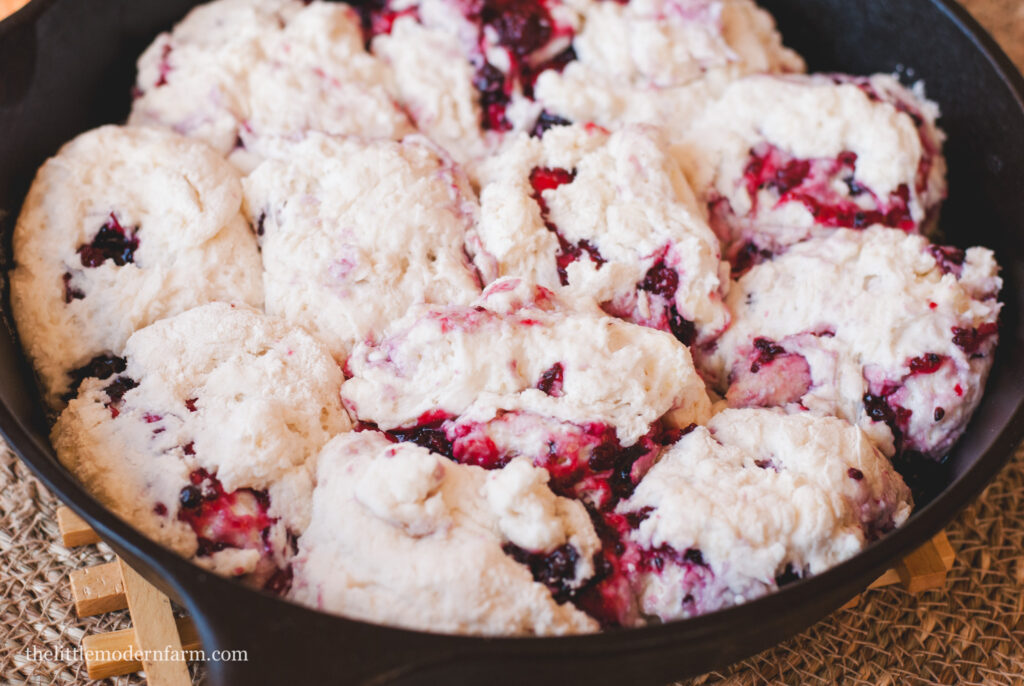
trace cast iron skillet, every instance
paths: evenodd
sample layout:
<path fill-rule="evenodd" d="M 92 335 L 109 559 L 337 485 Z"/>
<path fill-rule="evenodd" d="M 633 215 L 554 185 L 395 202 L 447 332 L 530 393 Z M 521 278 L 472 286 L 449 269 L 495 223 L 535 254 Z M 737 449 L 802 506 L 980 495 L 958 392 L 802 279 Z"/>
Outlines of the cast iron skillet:
<path fill-rule="evenodd" d="M 950 460 L 951 484 L 901 528 L 842 565 L 743 606 L 667 625 L 590 636 L 544 639 L 483 639 L 410 632 L 342 619 L 295 606 L 205 572 L 135 532 L 92 499 L 57 462 L 47 439 L 47 425 L 14 329 L 0 326 L 0 429 L 12 447 L 49 488 L 87 520 L 116 551 L 193 615 L 206 649 L 247 649 L 248 662 L 210 662 L 209 675 L 213 684 L 252 684 L 317 681 L 369 684 L 450 683 L 533 684 L 599 683 L 658 684 L 721 666 L 760 651 L 809 626 L 861 590 L 887 566 L 934 534 L 996 474 L 1024 434 L 1024 364 L 1020 290 L 1024 275 L 1024 101 L 1024 82 L 992 40 L 951 0 L 763 0 L 776 17 L 787 43 L 807 57 L 810 68 L 863 74 L 909 68 L 928 83 L 928 94 L 942 105 L 952 192 L 943 214 L 943 226 L 951 242 L 964 246 L 980 244 L 995 248 L 1006 277 L 1002 338 L 985 400 Z M 66 140 L 100 123 L 121 121 L 127 113 L 135 58 L 157 33 L 182 17 L 195 0 L 105 0 L 37 0 L 0 25 L 0 225 L 6 274 L 13 223 L 36 167 Z"/>

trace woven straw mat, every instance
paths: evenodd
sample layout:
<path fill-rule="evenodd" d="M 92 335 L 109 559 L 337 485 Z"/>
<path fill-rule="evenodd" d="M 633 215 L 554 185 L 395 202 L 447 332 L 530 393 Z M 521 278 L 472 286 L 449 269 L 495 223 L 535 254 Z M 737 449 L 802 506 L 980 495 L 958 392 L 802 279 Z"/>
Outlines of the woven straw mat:
<path fill-rule="evenodd" d="M 798 636 L 732 667 L 688 681 L 686 686 L 778 684 L 848 684 L 878 686 L 912 684 L 1024 684 L 1024 447 L 977 501 L 958 516 L 946 532 L 957 553 L 957 564 L 948 576 L 948 588 L 912 596 L 897 587 L 868 591 L 854 610 L 840 610 Z M 74 651 L 85 634 L 128 628 L 129 619 L 125 611 L 79 620 L 75 615 L 68 585 L 70 571 L 114 559 L 105 544 L 70 550 L 59 544 L 54 512 L 58 502 L 0 442 L 0 684 L 73 684 L 88 681 L 83 663 L 32 661 L 25 657 L 26 649 Z M 992 32 L 1019 65 L 1024 65 L 1024 0 L 968 0 L 965 4 Z M 112 684 L 142 684 L 145 680 L 138 674 L 105 681 Z M 192 666 L 197 683 L 202 680 L 202 669 Z"/>

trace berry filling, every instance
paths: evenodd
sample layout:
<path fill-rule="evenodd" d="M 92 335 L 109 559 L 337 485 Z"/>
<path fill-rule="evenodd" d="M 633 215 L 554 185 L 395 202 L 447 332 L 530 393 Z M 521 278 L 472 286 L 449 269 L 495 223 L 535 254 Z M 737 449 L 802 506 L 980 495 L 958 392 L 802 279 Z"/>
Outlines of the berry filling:
<path fill-rule="evenodd" d="M 154 85 L 157 88 L 168 84 L 167 76 L 172 69 L 169 60 L 173 47 L 169 42 L 163 46 L 160 62 L 158 66 L 158 78 Z"/>
<path fill-rule="evenodd" d="M 800 202 L 813 215 L 816 223 L 825 227 L 862 229 L 875 224 L 912 232 L 916 225 L 909 209 L 910 189 L 905 183 L 883 200 L 855 179 L 857 156 L 854 152 L 843 152 L 834 159 L 823 158 L 806 160 L 793 157 L 769 143 L 762 143 L 752 148 L 744 173 L 743 182 L 751 200 L 751 213 L 756 213 L 761 191 L 769 191 L 777 196 L 776 207 L 792 202 Z M 845 196 L 834 189 L 836 180 L 842 181 L 848 192 Z"/>
<path fill-rule="evenodd" d="M 195 533 L 198 543 L 197 556 L 206 557 L 228 548 L 261 550 L 266 558 L 273 559 L 273 550 L 269 541 L 270 527 L 278 521 L 268 514 L 270 502 L 266 491 L 243 488 L 227 493 L 216 476 L 200 468 L 189 474 L 190 483 L 180 491 L 177 519 L 189 525 Z M 275 566 L 273 572 L 264 572 L 263 587 L 273 592 L 287 590 L 291 576 L 290 568 L 279 569 Z"/>
<path fill-rule="evenodd" d="M 768 365 L 780 356 L 786 354 L 786 350 L 781 346 L 767 338 L 760 337 L 755 339 L 753 344 L 755 351 L 754 358 L 750 366 L 751 373 L 758 373 L 761 367 Z"/>
<path fill-rule="evenodd" d="M 733 370 L 726 398 L 730 407 L 777 407 L 799 402 L 810 389 L 813 382 L 808 362 L 802 355 L 788 352 L 784 347 L 768 338 L 758 337 L 754 341 L 746 360 Z"/>
<path fill-rule="evenodd" d="M 64 302 L 68 304 L 77 299 L 84 299 L 85 293 L 80 289 L 71 284 L 73 277 L 72 273 L 67 272 L 62 275 L 62 280 L 64 292 Z"/>
<path fill-rule="evenodd" d="M 390 34 L 395 21 L 402 16 L 410 16 L 418 19 L 418 7 L 414 6 L 398 11 L 391 9 L 388 0 L 347 0 L 347 4 L 353 7 L 360 17 L 364 39 L 368 48 L 373 37 L 383 34 Z"/>
<path fill-rule="evenodd" d="M 570 171 L 562 168 L 535 167 L 531 170 L 529 179 L 533 192 L 532 196 L 538 205 L 546 228 L 556 236 L 560 248 L 556 256 L 556 264 L 560 282 L 564 287 L 569 283 L 567 269 L 570 264 L 582 258 L 584 253 L 599 269 L 605 262 L 597 247 L 585 239 L 572 244 L 560 233 L 557 227 L 550 219 L 548 206 L 543 197 L 543 191 L 552 190 L 575 180 L 576 169 Z"/>
<path fill-rule="evenodd" d="M 648 271 L 643 280 L 636 284 L 636 289 L 650 294 L 651 314 L 651 321 L 637 322 L 663 330 L 669 331 L 685 345 L 690 346 L 696 337 L 696 329 L 694 323 L 680 315 L 675 303 L 679 282 L 678 272 L 666 264 L 665 257 L 668 251 L 667 246 L 657 261 Z"/>
<path fill-rule="evenodd" d="M 951 246 L 930 245 L 927 250 L 932 255 L 943 274 L 953 273 L 959 279 L 961 275 L 962 267 L 966 259 L 965 252 L 961 249 Z"/>
<path fill-rule="evenodd" d="M 630 513 L 626 515 L 612 512 L 600 513 L 588 510 L 602 546 L 595 559 L 595 574 L 573 600 L 579 608 L 600 622 L 604 629 L 632 625 L 638 616 L 634 594 L 630 581 L 632 571 L 642 567 L 639 548 L 627 538 L 629 531 L 636 528 L 646 514 Z"/>
<path fill-rule="evenodd" d="M 517 56 L 521 57 L 541 49 L 552 37 L 554 22 L 544 3 L 530 0 L 490 0 L 484 2 L 479 12 L 479 19 L 483 27 L 492 29 L 497 35 L 497 44 L 504 47 Z"/>
<path fill-rule="evenodd" d="M 417 425 L 408 429 L 396 428 L 385 433 L 397 442 L 412 442 L 433 452 L 453 459 L 453 446 L 442 427 L 451 417 L 440 410 L 425 413 L 418 418 Z M 361 423 L 361 429 L 375 429 L 375 426 L 367 423 Z"/>
<path fill-rule="evenodd" d="M 911 371 L 911 375 L 924 374 L 931 374 L 936 373 L 947 357 L 933 353 L 927 353 L 927 354 L 911 359 L 908 364 Z"/>
<path fill-rule="evenodd" d="M 534 580 L 545 585 L 551 592 L 556 602 L 562 604 L 572 599 L 578 590 L 574 584 L 577 575 L 576 568 L 580 558 L 578 550 L 572 545 L 567 543 L 549 553 L 528 551 L 511 543 L 507 543 L 502 547 L 505 554 L 529 568 Z"/>
<path fill-rule="evenodd" d="M 562 117 L 555 115 L 543 110 L 538 117 L 531 131 L 530 135 L 537 138 L 542 138 L 545 132 L 549 129 L 554 127 L 571 125 L 572 122 Z"/>
<path fill-rule="evenodd" d="M 125 393 L 130 390 L 138 386 L 138 383 L 132 378 L 125 376 L 118 376 L 113 382 L 104 388 L 104 390 L 109 399 L 108 405 L 111 409 L 113 415 L 117 417 L 117 412 L 114 406 L 121 402 Z"/>
<path fill-rule="evenodd" d="M 691 547 L 681 550 L 665 543 L 654 548 L 645 548 L 637 544 L 630 536 L 652 513 L 652 508 L 646 507 L 639 510 L 625 513 L 611 512 L 602 513 L 590 512 L 592 520 L 602 543 L 602 548 L 595 561 L 596 574 L 573 599 L 574 603 L 601 623 L 604 628 L 633 625 L 639 610 L 635 605 L 635 591 L 644 586 L 643 576 L 663 576 L 671 572 L 670 583 L 682 585 L 681 615 L 696 615 L 708 610 L 701 597 L 714 580 L 715 576 L 699 548 Z M 803 578 L 803 573 L 790 563 L 773 579 L 778 588 Z"/>
<path fill-rule="evenodd" d="M 134 253 L 139 248 L 138 227 L 127 230 L 121 225 L 113 212 L 107 220 L 90 243 L 80 246 L 77 251 L 83 266 L 89 268 L 98 267 L 107 260 L 112 260 L 116 266 L 123 266 L 134 261 Z"/>
<path fill-rule="evenodd" d="M 581 500 L 600 510 L 606 510 L 631 495 L 636 485 L 653 463 L 662 446 L 678 440 L 688 429 L 672 431 L 656 426 L 632 446 L 622 446 L 613 427 L 595 422 L 583 425 L 555 421 L 520 412 L 505 412 L 489 422 L 459 421 L 439 411 L 424 413 L 415 427 L 394 429 L 384 432 L 395 442 L 412 442 L 461 464 L 475 465 L 489 470 L 503 468 L 512 458 L 522 455 L 549 472 L 551 490 L 560 495 Z M 362 423 L 360 429 L 376 429 L 372 424 Z"/>
<path fill-rule="evenodd" d="M 963 350 L 965 354 L 973 356 L 979 354 L 979 350 L 997 334 L 998 330 L 998 324 L 994 322 L 982 323 L 979 327 L 952 327 L 953 343 Z"/>
<path fill-rule="evenodd" d="M 909 379 L 916 376 L 936 374 L 950 359 L 946 356 L 930 352 L 906 361 L 910 371 L 897 382 L 887 381 L 877 385 L 877 390 L 870 391 L 862 397 L 866 413 L 873 421 L 885 423 L 892 432 L 897 453 L 903 452 L 906 432 L 913 411 L 901 406 L 895 397 Z M 940 421 L 945 415 L 945 411 L 939 407 L 934 414 L 935 421 Z"/>
<path fill-rule="evenodd" d="M 542 214 L 546 215 L 549 211 L 546 203 L 543 198 L 542 191 L 556 189 L 561 186 L 572 182 L 575 178 L 576 173 L 575 169 L 571 171 L 561 168 L 535 167 L 530 174 L 530 183 L 534 192 L 533 196 L 540 207 Z"/>
<path fill-rule="evenodd" d="M 481 127 L 486 130 L 509 131 L 512 127 L 506 116 L 506 110 L 516 89 L 532 99 L 534 85 L 539 75 L 546 70 L 560 71 L 577 57 L 571 45 L 572 32 L 570 28 L 557 25 L 549 11 L 545 0 L 484 0 L 478 3 L 469 3 L 465 13 L 467 19 L 477 26 L 478 55 L 472 60 L 476 69 L 472 85 L 479 91 L 482 114 Z M 507 74 L 486 59 L 491 43 L 505 52 L 509 67 Z"/>
<path fill-rule="evenodd" d="M 663 545 L 657 548 L 643 551 L 642 558 L 643 562 L 642 567 L 645 571 L 653 571 L 660 572 L 669 564 L 676 564 L 681 566 L 692 565 L 706 567 L 701 550 L 694 548 L 689 548 L 681 553 L 668 545 Z"/>
<path fill-rule="evenodd" d="M 511 98 L 512 88 L 512 82 L 507 80 L 501 71 L 489 63 L 485 62 L 477 68 L 472 83 L 479 93 L 482 112 L 482 128 L 486 130 L 505 131 L 511 129 L 511 124 L 506 117 L 506 110 Z"/>
<path fill-rule="evenodd" d="M 535 463 L 551 473 L 551 488 L 558 494 L 583 500 L 600 509 L 610 508 L 619 501 L 630 496 L 636 485 L 652 464 L 663 444 L 656 428 L 631 446 L 625 447 L 618 441 L 613 428 L 600 424 L 585 426 L 582 432 L 569 432 L 558 440 L 549 441 L 547 453 L 535 458 Z"/>
<path fill-rule="evenodd" d="M 562 397 L 564 369 L 562 363 L 556 363 L 543 373 L 536 387 L 551 397 Z"/>
<path fill-rule="evenodd" d="M 115 374 L 123 372 L 126 368 L 126 359 L 107 354 L 102 354 L 94 357 L 84 365 L 68 372 L 69 381 L 68 392 L 64 394 L 63 398 L 66 402 L 75 397 L 82 382 L 87 378 L 95 378 L 104 380 Z"/>
<path fill-rule="evenodd" d="M 732 251 L 727 257 L 732 267 L 731 271 L 734 279 L 738 279 L 753 267 L 766 261 L 773 257 L 773 253 L 766 249 L 755 244 L 754 242 L 748 241 Z"/>
<path fill-rule="evenodd" d="M 690 548 L 680 551 L 666 544 L 650 549 L 642 548 L 629 537 L 651 513 L 651 508 L 644 508 L 638 511 L 625 513 L 590 513 L 603 548 L 597 558 L 595 575 L 577 597 L 576 604 L 607 628 L 634 624 L 638 611 L 635 602 L 635 584 L 642 584 L 641 575 L 662 575 L 672 568 L 676 575 L 676 582 L 682 584 L 685 591 L 681 608 L 685 614 L 698 614 L 698 593 L 715 577 L 699 549 Z"/>
<path fill-rule="evenodd" d="M 866 413 L 873 421 L 885 423 L 892 431 L 897 447 L 901 444 L 904 431 L 912 415 L 912 411 L 890 402 L 889 399 L 901 386 L 893 384 L 887 386 L 879 393 L 866 393 L 862 399 Z"/>

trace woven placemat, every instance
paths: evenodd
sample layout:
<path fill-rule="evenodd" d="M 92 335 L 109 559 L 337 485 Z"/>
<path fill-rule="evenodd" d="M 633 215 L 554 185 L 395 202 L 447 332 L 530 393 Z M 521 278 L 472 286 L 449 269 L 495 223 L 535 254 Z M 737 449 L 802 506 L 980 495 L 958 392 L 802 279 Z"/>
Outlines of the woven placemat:
<path fill-rule="evenodd" d="M 796 637 L 732 667 L 688 681 L 687 685 L 723 684 L 742 686 L 765 684 L 847 684 L 878 686 L 913 684 L 1024 684 L 1024 447 L 974 504 L 961 513 L 946 532 L 958 555 L 946 589 L 912 596 L 896 587 L 869 591 L 856 609 L 838 611 Z M 70 550 L 57 543 L 56 500 L 0 442 L 0 684 L 75 684 L 87 681 L 84 665 L 76 653 L 85 634 L 128 628 L 130 622 L 125 611 L 84 619 L 75 617 L 68 585 L 70 571 L 114 559 L 104 544 Z M 963 4 L 991 31 L 1019 66 L 1024 66 L 1024 2 L 1020 0 L 965 0 Z M 144 684 L 138 675 L 102 681 L 109 684 Z M 196 684 L 202 680 L 202 666 L 192 666 Z"/>

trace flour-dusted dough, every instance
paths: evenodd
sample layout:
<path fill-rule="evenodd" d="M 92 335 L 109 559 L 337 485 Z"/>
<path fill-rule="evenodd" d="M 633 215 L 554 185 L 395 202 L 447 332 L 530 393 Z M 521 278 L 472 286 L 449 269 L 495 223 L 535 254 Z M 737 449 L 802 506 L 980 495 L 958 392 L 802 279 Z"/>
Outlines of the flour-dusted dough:
<path fill-rule="evenodd" d="M 13 244 L 16 267 L 10 274 L 12 308 L 23 344 L 40 377 L 49 407 L 58 410 L 81 378 L 110 369 L 131 333 L 157 320 L 214 300 L 263 306 L 262 269 L 256 241 L 241 211 L 242 191 L 236 171 L 206 145 L 157 128 L 105 126 L 83 134 L 67 144 L 38 171 L 15 228 Z"/>
<path fill-rule="evenodd" d="M 587 300 L 569 304 L 544 288 L 508 277 L 491 284 L 473 306 L 420 306 L 396 323 L 378 345 L 359 345 L 347 364 L 351 377 L 343 387 L 343 399 L 355 418 L 375 425 L 402 440 L 415 441 L 460 462 L 497 469 L 518 455 L 550 470 L 554 491 L 583 499 L 596 508 L 607 508 L 628 492 L 657 455 L 668 429 L 705 420 L 711 407 L 702 381 L 694 369 L 687 348 L 669 334 L 607 316 Z"/>
<path fill-rule="evenodd" d="M 576 59 L 568 63 L 562 71 L 548 70 L 538 76 L 534 90 L 537 102 L 547 111 L 576 122 L 595 122 L 608 127 L 630 121 L 664 126 L 674 138 L 687 130 L 690 122 L 727 83 L 746 74 L 801 72 L 805 68 L 800 57 L 783 46 L 772 17 L 750 0 L 633 0 L 623 3 L 594 0 L 576 0 L 568 3 L 580 11 L 582 25 L 573 42 Z"/>
<path fill-rule="evenodd" d="M 158 322 L 133 334 L 125 348 L 126 369 L 115 378 L 84 380 L 79 393 L 59 417 L 50 435 L 61 462 L 103 503 L 148 536 L 203 565 L 227 575 L 253 575 L 258 583 L 267 583 L 292 555 L 290 538 L 302 532 L 308 524 L 317 453 L 331 437 L 352 427 L 338 395 L 344 376 L 324 346 L 304 332 L 247 307 L 212 303 Z"/>
<path fill-rule="evenodd" d="M 309 606 L 368 621 L 445 633 L 552 635 L 597 631 L 598 623 L 555 594 L 569 596 L 594 574 L 593 557 L 601 545 L 582 504 L 556 495 L 547 487 L 547 474 L 520 457 L 502 469 L 488 472 L 479 467 L 459 465 L 410 443 L 395 444 L 376 431 L 346 433 L 330 441 L 319 456 L 310 527 L 300 536 L 290 597 Z"/>
<path fill-rule="evenodd" d="M 982 247 L 964 251 L 930 245 L 924 237 L 877 226 L 863 231 L 843 230 L 793 246 L 786 253 L 752 268 L 732 287 L 727 302 L 734 315 L 733 325 L 699 360 L 733 407 L 798 405 L 859 424 L 886 453 L 901 448 L 940 458 L 959 437 L 982 395 L 997 338 L 997 320 L 1001 305 L 996 299 L 1002 284 L 992 252 Z"/>
<path fill-rule="evenodd" d="M 861 229 L 876 223 L 911 232 L 927 232 L 936 219 L 939 206 L 946 194 L 945 163 L 940 149 L 945 136 L 935 127 L 939 107 L 924 98 L 922 90 L 910 91 L 888 74 L 868 78 L 822 75 L 753 76 L 733 82 L 719 99 L 711 103 L 675 146 L 678 156 L 696 192 L 709 207 L 712 226 L 723 243 L 723 251 L 739 270 L 808 237 L 823 234 L 840 227 Z"/>
<path fill-rule="evenodd" d="M 392 0 L 374 14 L 372 52 L 391 67 L 401 103 L 419 130 L 447 149 L 474 180 L 477 165 L 501 145 L 508 131 L 531 131 L 535 126 L 542 110 L 533 100 L 533 83 L 541 72 L 560 69 L 572 56 L 572 39 L 581 22 L 579 11 L 563 0 L 531 1 L 501 6 L 450 0 Z"/>
<path fill-rule="evenodd" d="M 713 417 L 706 428 L 699 426 L 670 448 L 640 483 L 632 497 L 618 506 L 617 513 L 626 514 L 634 525 L 625 538 L 630 551 L 624 556 L 643 612 L 667 620 L 705 613 L 752 599 L 774 589 L 790 578 L 820 573 L 856 554 L 868 543 L 907 520 L 912 506 L 909 490 L 887 460 L 857 428 L 840 419 L 766 410 L 727 410 Z"/>
<path fill-rule="evenodd" d="M 555 0 L 494 7 L 451 0 L 390 1 L 371 12 L 372 52 L 391 66 L 400 99 L 418 128 L 449 150 L 475 180 L 477 165 L 501 146 L 508 132 L 541 132 L 551 125 L 572 122 L 616 125 L 624 121 L 654 124 L 680 130 L 706 99 L 727 81 L 747 73 L 803 70 L 802 60 L 784 47 L 769 15 L 749 0 L 633 0 L 627 4 L 594 0 Z"/>
<path fill-rule="evenodd" d="M 706 419 L 711 408 L 700 377 L 695 373 L 688 350 L 669 334 L 614 319 L 584 302 L 570 303 L 541 288 L 517 279 L 502 279 L 491 285 L 473 306 L 423 305 L 409 311 L 377 345 L 358 345 L 347 367 L 352 376 L 343 387 L 343 398 L 356 417 L 385 429 L 414 426 L 422 414 L 438 410 L 453 416 L 470 415 L 484 421 L 510 411 L 530 412 L 565 422 L 600 422 L 613 428 L 622 444 L 630 446 L 650 431 L 650 425 L 669 412 L 678 410 L 682 425 Z M 558 389 L 542 390 L 544 374 L 560 364 Z"/>
<path fill-rule="evenodd" d="M 657 128 L 633 125 L 611 133 L 598 127 L 574 125 L 552 128 L 541 139 L 522 134 L 482 166 L 481 217 L 478 231 L 479 251 L 475 257 L 486 282 L 502 276 L 520 276 L 557 291 L 563 285 L 576 296 L 593 298 L 607 311 L 634 322 L 670 331 L 686 343 L 711 340 L 728 325 L 729 315 L 722 302 L 724 287 L 717 239 L 705 222 L 688 185 Z"/>
<path fill-rule="evenodd" d="M 264 266 L 267 312 L 302 326 L 326 343 L 339 362 L 344 362 L 355 343 L 376 340 L 388 324 L 417 303 L 467 304 L 479 295 L 479 282 L 465 251 L 467 232 L 475 225 L 478 211 L 477 201 L 463 173 L 438 148 L 419 135 L 400 142 L 336 138 L 310 132 L 299 144 L 281 146 L 282 156 L 266 160 L 244 182 L 246 208 L 260 236 Z"/>
<path fill-rule="evenodd" d="M 267 139 L 294 138 L 308 131 L 399 139 L 414 130 L 395 100 L 389 68 L 366 52 L 359 14 L 345 3 L 291 0 L 218 0 L 195 8 L 170 33 L 162 33 L 139 59 L 135 98 L 129 123 L 167 126 L 187 136 L 203 139 L 243 171 L 250 171 L 267 153 Z"/>

